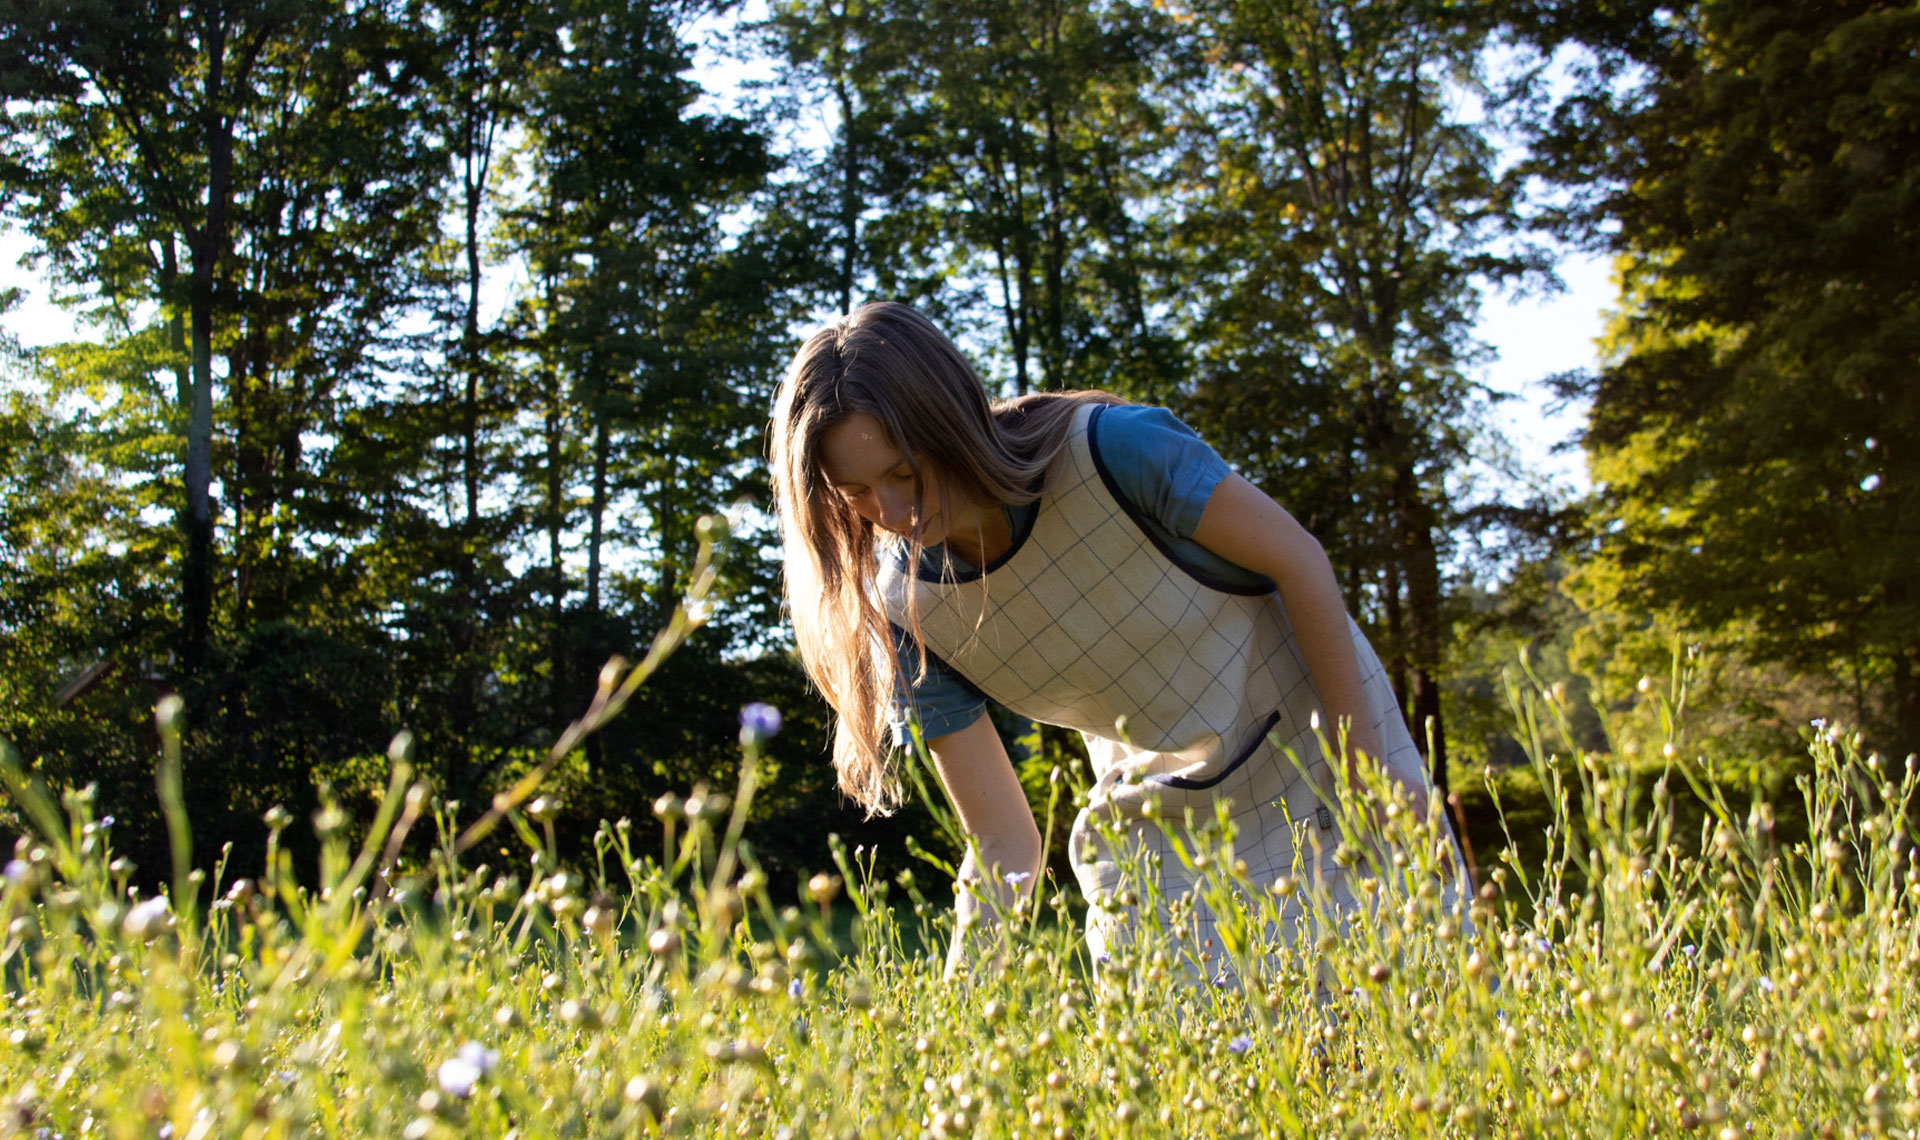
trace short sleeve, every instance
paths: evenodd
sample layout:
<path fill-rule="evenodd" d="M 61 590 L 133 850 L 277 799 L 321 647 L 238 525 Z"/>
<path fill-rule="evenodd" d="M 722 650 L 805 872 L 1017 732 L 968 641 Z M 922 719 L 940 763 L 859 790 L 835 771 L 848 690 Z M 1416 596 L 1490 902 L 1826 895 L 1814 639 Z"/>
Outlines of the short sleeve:
<path fill-rule="evenodd" d="M 910 637 L 897 626 L 891 626 L 892 641 L 900 684 L 889 718 L 895 746 L 908 747 L 912 743 L 911 720 L 918 717 L 923 739 L 932 739 L 968 727 L 985 711 L 985 697 L 972 684 L 933 654 L 928 653 L 926 675 L 916 683 L 913 679 L 919 673 L 919 654 L 913 650 Z"/>
<path fill-rule="evenodd" d="M 1188 426 L 1164 408 L 1136 405 L 1116 405 L 1102 411 L 1099 429 L 1099 452 L 1119 492 L 1140 511 L 1179 538 L 1191 538 L 1215 488 L 1231 472 L 1225 461 Z"/>

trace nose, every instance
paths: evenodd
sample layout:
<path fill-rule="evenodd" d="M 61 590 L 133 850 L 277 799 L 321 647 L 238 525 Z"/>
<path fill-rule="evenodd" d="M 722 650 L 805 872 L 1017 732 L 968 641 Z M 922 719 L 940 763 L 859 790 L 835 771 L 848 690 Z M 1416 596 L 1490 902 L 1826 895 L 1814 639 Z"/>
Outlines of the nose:
<path fill-rule="evenodd" d="M 912 529 L 915 517 L 913 488 L 909 485 L 884 485 L 874 491 L 874 504 L 875 516 L 872 521 L 880 527 L 898 534 L 908 534 Z"/>

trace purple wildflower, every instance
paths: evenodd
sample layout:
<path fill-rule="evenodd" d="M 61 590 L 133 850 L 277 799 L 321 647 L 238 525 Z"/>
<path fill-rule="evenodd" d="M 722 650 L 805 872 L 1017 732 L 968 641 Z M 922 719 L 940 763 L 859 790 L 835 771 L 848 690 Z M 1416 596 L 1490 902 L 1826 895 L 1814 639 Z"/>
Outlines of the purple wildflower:
<path fill-rule="evenodd" d="M 752 702 L 743 707 L 739 715 L 741 744 L 748 746 L 761 745 L 778 733 L 782 725 L 782 716 L 777 708 L 762 702 Z"/>
<path fill-rule="evenodd" d="M 1233 1038 L 1228 1044 L 1228 1048 L 1237 1055 L 1246 1053 L 1253 1046 L 1253 1038 L 1245 1033 Z"/>

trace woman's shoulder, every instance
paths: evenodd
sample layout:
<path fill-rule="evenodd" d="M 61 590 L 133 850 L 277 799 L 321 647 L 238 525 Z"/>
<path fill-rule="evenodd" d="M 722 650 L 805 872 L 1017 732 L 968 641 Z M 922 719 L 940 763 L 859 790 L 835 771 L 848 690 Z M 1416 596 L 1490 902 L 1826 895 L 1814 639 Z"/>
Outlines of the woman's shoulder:
<path fill-rule="evenodd" d="M 1153 405 L 1122 403 L 1103 407 L 1100 417 L 1100 432 L 1104 443 L 1111 441 L 1124 447 L 1157 444 L 1185 447 L 1193 443 L 1203 443 L 1197 433 L 1167 408 Z"/>
<path fill-rule="evenodd" d="M 1226 466 L 1216 453 L 1198 434 L 1168 409 L 1151 405 L 1127 404 L 1103 408 L 1092 430 L 1093 445 L 1101 462 L 1114 469 L 1129 468 L 1177 472 L 1196 467 Z"/>
<path fill-rule="evenodd" d="M 1088 442 L 1097 465 L 1106 472 L 1116 490 L 1127 504 L 1179 537 L 1190 537 L 1214 488 L 1230 472 L 1227 464 L 1197 433 L 1167 408 L 1134 404 L 1103 408 Z"/>

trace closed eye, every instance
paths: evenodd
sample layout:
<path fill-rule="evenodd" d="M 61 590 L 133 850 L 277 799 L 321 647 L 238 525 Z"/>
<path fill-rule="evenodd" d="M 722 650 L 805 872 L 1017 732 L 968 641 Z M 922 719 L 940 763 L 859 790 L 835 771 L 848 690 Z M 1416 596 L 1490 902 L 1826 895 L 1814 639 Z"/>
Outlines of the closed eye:
<path fill-rule="evenodd" d="M 869 489 L 865 484 L 851 483 L 831 484 L 833 489 L 849 499 L 857 498 L 865 494 Z M 910 482 L 915 478 L 912 469 L 904 466 L 889 472 L 882 477 L 885 481 L 898 484 Z"/>

